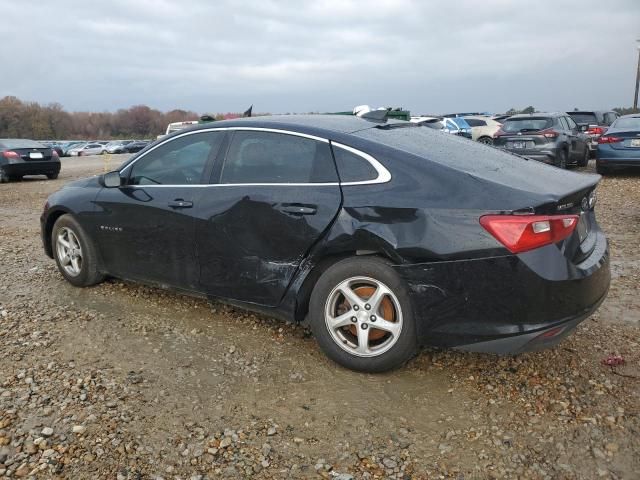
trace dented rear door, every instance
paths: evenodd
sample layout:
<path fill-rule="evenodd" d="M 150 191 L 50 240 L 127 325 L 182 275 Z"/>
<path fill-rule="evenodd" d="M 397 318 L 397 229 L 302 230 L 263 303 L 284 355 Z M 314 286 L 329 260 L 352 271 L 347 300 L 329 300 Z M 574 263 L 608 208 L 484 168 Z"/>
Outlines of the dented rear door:
<path fill-rule="evenodd" d="M 225 158 L 220 160 L 214 172 L 212 185 L 204 190 L 196 215 L 196 234 L 197 254 L 200 267 L 200 289 L 211 296 L 270 306 L 278 305 L 302 260 L 333 222 L 341 206 L 341 191 L 328 142 L 294 133 L 246 129 L 233 133 Z"/>

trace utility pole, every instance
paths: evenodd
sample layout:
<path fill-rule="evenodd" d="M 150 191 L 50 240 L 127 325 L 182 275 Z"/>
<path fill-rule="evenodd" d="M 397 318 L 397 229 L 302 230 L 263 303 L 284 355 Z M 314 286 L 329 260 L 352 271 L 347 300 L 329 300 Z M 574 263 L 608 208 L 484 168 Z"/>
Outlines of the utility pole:
<path fill-rule="evenodd" d="M 638 109 L 638 99 L 640 84 L 640 39 L 637 40 L 638 56 L 638 62 L 636 75 L 636 79 L 635 92 L 633 108 L 636 110 Z"/>

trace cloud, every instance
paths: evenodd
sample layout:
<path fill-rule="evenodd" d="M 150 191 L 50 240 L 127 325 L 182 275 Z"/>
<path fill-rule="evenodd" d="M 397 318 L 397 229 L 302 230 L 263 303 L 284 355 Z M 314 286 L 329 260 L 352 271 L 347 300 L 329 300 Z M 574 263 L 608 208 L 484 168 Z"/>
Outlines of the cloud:
<path fill-rule="evenodd" d="M 357 104 L 405 106 L 416 112 L 441 112 L 461 110 L 500 110 L 532 104 L 543 109 L 602 108 L 631 104 L 637 54 L 634 40 L 640 36 L 640 1 L 619 1 L 603 15 L 601 1 L 566 2 L 542 1 L 530 4 L 500 0 L 441 2 L 399 1 L 268 1 L 195 0 L 187 1 L 118 0 L 99 2 L 60 0 L 52 2 L 0 0 L 3 16 L 3 43 L 0 52 L 4 75 L 0 76 L 0 94 L 44 102 L 58 101 L 71 110 L 111 110 L 141 103 L 165 110 L 180 107 L 202 112 L 239 111 L 253 103 L 257 111 L 290 112 L 347 110 Z"/>

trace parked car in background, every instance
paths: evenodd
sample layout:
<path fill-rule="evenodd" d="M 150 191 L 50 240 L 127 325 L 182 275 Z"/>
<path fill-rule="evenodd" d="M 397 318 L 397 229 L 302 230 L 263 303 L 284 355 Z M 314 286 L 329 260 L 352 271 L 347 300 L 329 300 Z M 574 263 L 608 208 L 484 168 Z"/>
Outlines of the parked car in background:
<path fill-rule="evenodd" d="M 636 168 L 640 167 L 640 114 L 632 114 L 619 117 L 614 121 L 604 134 L 599 137 L 596 154 L 596 166 L 598 173 L 605 174 L 610 172 L 615 169 L 632 167 Z"/>
<path fill-rule="evenodd" d="M 418 125 L 428 127 L 437 130 L 442 130 L 444 127 L 442 123 L 442 118 L 438 117 L 422 116 L 414 116 L 410 118 L 410 122 L 418 124 Z"/>
<path fill-rule="evenodd" d="M 39 142 L 46 147 L 51 148 L 57 152 L 58 157 L 62 157 L 63 155 L 63 149 L 61 145 L 56 142 L 49 142 L 43 141 L 45 142 Z"/>
<path fill-rule="evenodd" d="M 116 154 L 121 153 L 125 153 L 124 147 L 129 144 L 133 143 L 135 140 L 118 140 L 112 141 L 107 143 L 104 147 L 104 153 Z"/>
<path fill-rule="evenodd" d="M 494 136 L 494 146 L 508 150 L 518 154 L 562 168 L 566 168 L 570 164 L 576 164 L 580 166 L 587 166 L 589 158 L 589 137 L 579 129 L 576 123 L 565 113 L 536 113 L 532 114 L 520 114 L 509 117 Z"/>
<path fill-rule="evenodd" d="M 136 140 L 123 146 L 123 152 L 121 153 L 136 153 L 145 148 L 150 142 L 148 141 L 142 141 Z"/>
<path fill-rule="evenodd" d="M 472 139 L 481 143 L 489 145 L 493 145 L 493 136 L 500 128 L 502 124 L 488 117 L 482 116 L 469 116 L 463 118 L 471 126 Z"/>
<path fill-rule="evenodd" d="M 512 354 L 556 345 L 597 308 L 607 295 L 610 280 L 608 244 L 593 211 L 598 176 L 558 170 L 497 149 L 492 149 L 404 121 L 371 121 L 351 115 L 289 115 L 216 122 L 173 135 L 133 157 L 116 171 L 71 183 L 48 198 L 41 217 L 42 246 L 67 281 L 79 288 L 98 283 L 108 275 L 164 286 L 225 301 L 295 322 L 308 322 L 321 349 L 338 364 L 360 371 L 379 372 L 398 367 L 415 355 L 423 345 Z"/>
<path fill-rule="evenodd" d="M 69 150 L 69 156 L 77 156 L 100 155 L 103 153 L 103 145 L 96 143 L 86 143 L 77 146 Z"/>
<path fill-rule="evenodd" d="M 45 175 L 50 179 L 57 179 L 61 165 L 57 152 L 53 149 L 45 146 L 38 142 L 26 139 L 0 139 L 0 183 L 21 179 L 24 175 Z"/>
<path fill-rule="evenodd" d="M 163 137 L 171 134 L 177 131 L 194 126 L 199 124 L 199 120 L 194 120 L 192 121 L 186 121 L 169 123 L 166 129 L 165 134 L 161 134 L 157 136 L 157 139 L 163 138 Z"/>
<path fill-rule="evenodd" d="M 472 137 L 472 130 L 470 125 L 461 117 L 446 117 L 441 120 L 443 127 L 443 129 L 445 132 L 465 137 L 471 139 Z"/>
<path fill-rule="evenodd" d="M 61 156 L 71 156 L 70 151 L 71 150 L 81 145 L 83 145 L 87 143 L 86 141 L 69 141 L 71 142 L 67 142 L 62 145 L 63 155 Z"/>
<path fill-rule="evenodd" d="M 491 118 L 495 121 L 500 123 L 504 123 L 504 121 L 512 116 L 513 115 L 507 114 L 497 114 L 499 115 L 495 115 Z"/>
<path fill-rule="evenodd" d="M 591 140 L 589 145 L 591 156 L 594 156 L 598 143 L 598 139 L 619 116 L 618 112 L 612 111 L 573 111 L 567 113 L 576 123 L 580 127 L 584 128 Z"/>

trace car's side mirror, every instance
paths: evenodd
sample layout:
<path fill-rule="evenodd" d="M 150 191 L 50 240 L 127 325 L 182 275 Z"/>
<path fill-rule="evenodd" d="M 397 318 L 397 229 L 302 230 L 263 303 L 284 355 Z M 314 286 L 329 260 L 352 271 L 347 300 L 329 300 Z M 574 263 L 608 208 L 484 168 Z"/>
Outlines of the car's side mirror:
<path fill-rule="evenodd" d="M 114 171 L 104 174 L 101 178 L 101 182 L 105 188 L 116 188 L 121 186 L 123 182 L 122 178 L 119 171 Z"/>

